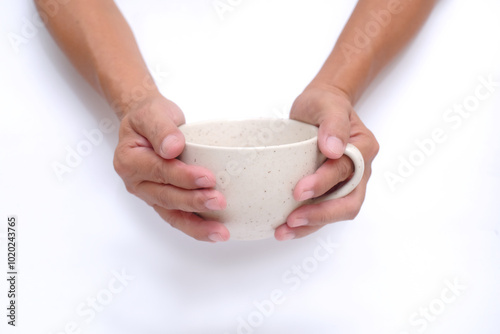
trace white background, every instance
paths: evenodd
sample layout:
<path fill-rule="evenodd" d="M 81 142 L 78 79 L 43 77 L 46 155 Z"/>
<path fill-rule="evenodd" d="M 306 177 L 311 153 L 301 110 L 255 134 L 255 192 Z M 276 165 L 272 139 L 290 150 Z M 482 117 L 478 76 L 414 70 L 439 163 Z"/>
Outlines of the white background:
<path fill-rule="evenodd" d="M 60 182 L 52 168 L 54 162 L 65 163 L 67 147 L 74 149 L 85 139 L 83 132 L 97 128 L 100 121 L 109 117 L 117 123 L 109 108 L 75 72 L 44 28 L 26 31 L 36 12 L 31 1 L 4 1 L 0 15 L 0 213 L 1 232 L 0 333 L 65 333 L 108 333 L 236 333 L 240 322 L 252 323 L 239 333 L 387 333 L 498 333 L 500 329 L 500 174 L 499 87 L 455 128 L 443 118 L 447 110 L 473 96 L 482 76 L 500 82 L 499 1 L 441 1 L 420 34 L 373 84 L 355 108 L 382 146 L 374 165 L 363 210 L 354 221 L 333 224 L 304 239 L 281 243 L 274 240 L 212 244 L 198 242 L 173 229 L 142 201 L 127 193 L 111 162 L 117 139 L 116 128 Z M 355 1 L 305 1 L 265 0 L 243 1 L 221 19 L 209 1 L 122 1 L 118 3 L 133 30 L 150 70 L 162 72 L 157 77 L 161 91 L 183 109 L 189 122 L 203 119 L 266 116 L 286 113 L 294 99 L 318 71 L 353 8 Z M 19 217 L 19 291 L 18 328 L 6 326 L 6 217 L 12 213 Z M 414 141 L 429 138 L 436 127 L 442 129 L 447 137 L 408 178 L 391 190 L 385 178 L 387 172 L 397 173 L 400 157 L 408 159 L 418 148 Z M 124 271 L 134 278 L 118 293 L 109 292 L 109 283 L 119 289 L 113 273 Z M 283 293 L 279 305 L 268 306 L 263 316 L 254 303 L 270 298 L 271 293 Z M 324 261 L 319 262 L 313 257 L 321 242 L 336 242 L 333 254 L 322 252 Z M 92 320 L 88 312 L 87 302 L 96 296 L 105 304 Z M 13 35 L 24 36 L 24 43 L 15 47 L 8 41 Z M 463 287 L 455 295 L 446 288 L 454 280 Z M 306 266 L 302 278 L 290 271 L 293 266 Z M 420 314 L 427 309 L 430 315 L 426 318 Z"/>

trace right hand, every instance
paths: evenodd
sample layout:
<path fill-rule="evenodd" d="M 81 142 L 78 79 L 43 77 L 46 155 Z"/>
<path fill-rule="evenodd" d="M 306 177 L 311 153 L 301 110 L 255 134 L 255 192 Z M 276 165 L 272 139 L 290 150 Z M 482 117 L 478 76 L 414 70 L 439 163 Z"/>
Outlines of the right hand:
<path fill-rule="evenodd" d="M 162 218 L 176 228 L 198 240 L 216 242 L 229 240 L 229 231 L 222 223 L 215 221 L 206 221 L 194 213 L 212 210 L 220 210 L 225 208 L 226 202 L 224 196 L 219 192 L 213 189 L 216 183 L 215 176 L 206 168 L 188 165 L 175 158 L 184 150 L 185 140 L 178 126 L 185 122 L 184 115 L 178 106 L 160 95 L 146 99 L 132 109 L 128 111 L 121 121 L 119 133 L 119 142 L 115 151 L 114 160 L 114 168 L 123 180 L 128 191 L 142 199 L 154 208 Z"/>

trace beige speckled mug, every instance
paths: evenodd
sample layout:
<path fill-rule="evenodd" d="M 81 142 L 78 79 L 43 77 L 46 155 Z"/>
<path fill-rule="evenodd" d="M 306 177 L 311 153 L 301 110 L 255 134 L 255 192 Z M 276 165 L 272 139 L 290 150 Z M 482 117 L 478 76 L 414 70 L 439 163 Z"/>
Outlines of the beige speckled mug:
<path fill-rule="evenodd" d="M 245 120 L 208 121 L 182 125 L 180 129 L 186 138 L 186 146 L 179 159 L 188 164 L 202 166 L 209 169 L 215 174 L 217 181 L 216 189 L 223 193 L 227 201 L 226 210 L 199 213 L 202 217 L 224 223 L 228 229 L 232 240 L 253 240 L 267 238 L 273 236 L 275 228 L 286 222 L 287 216 L 295 209 L 304 203 L 295 201 L 292 194 L 296 183 L 305 176 L 313 173 L 326 159 L 317 146 L 318 127 L 290 119 L 253 119 Z M 343 186 L 331 193 L 311 200 L 306 203 L 328 200 L 346 196 L 357 186 L 364 172 L 363 156 L 355 146 L 348 144 L 345 153 L 354 162 L 355 170 L 353 176 Z"/>

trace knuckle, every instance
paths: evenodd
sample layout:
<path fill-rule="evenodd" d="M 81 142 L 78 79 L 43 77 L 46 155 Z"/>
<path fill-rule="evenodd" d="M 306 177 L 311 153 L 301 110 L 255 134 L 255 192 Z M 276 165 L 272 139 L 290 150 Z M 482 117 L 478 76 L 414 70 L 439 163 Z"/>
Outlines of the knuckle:
<path fill-rule="evenodd" d="M 188 206 L 189 204 L 189 209 L 199 210 L 203 208 L 204 210 L 205 206 L 204 203 L 205 203 L 208 198 L 208 197 L 205 191 L 194 190 L 193 192 L 192 190 L 193 196 L 189 196 Z"/>
<path fill-rule="evenodd" d="M 168 214 L 164 215 L 164 219 L 174 228 L 182 232 L 199 241 L 206 241 L 206 235 L 201 230 L 197 229 L 191 229 L 187 228 L 192 218 L 193 213 L 186 212 L 182 211 L 175 210 L 177 211 L 168 211 Z"/>
<path fill-rule="evenodd" d="M 370 131 L 368 135 L 368 141 L 372 144 L 369 146 L 369 150 L 368 153 L 371 159 L 375 158 L 378 153 L 380 149 L 380 145 L 376 138 L 374 134 Z"/>
<path fill-rule="evenodd" d="M 180 224 L 179 220 L 175 219 L 174 219 L 169 215 L 167 215 L 166 218 L 166 220 L 171 226 L 172 227 L 178 230 L 181 230 L 180 225 Z"/>
<path fill-rule="evenodd" d="M 313 220 L 317 223 L 314 225 L 319 225 L 319 226 L 328 224 L 333 223 L 334 219 L 331 213 L 331 207 L 332 203 L 324 202 L 321 206 L 321 203 L 314 215 L 314 219 Z"/>
<path fill-rule="evenodd" d="M 347 213 L 347 217 L 346 215 L 347 220 L 354 220 L 357 216 L 359 214 L 360 208 L 355 208 L 351 210 L 350 209 Z"/>
<path fill-rule="evenodd" d="M 120 158 L 118 151 L 118 147 L 117 150 L 115 152 L 113 160 L 113 165 L 115 172 L 121 176 L 124 172 L 125 168 L 122 161 L 121 160 L 121 156 Z"/>
<path fill-rule="evenodd" d="M 152 207 L 160 216 L 160 217 L 172 227 L 177 229 L 177 220 L 174 213 L 175 211 L 168 210 L 159 206 L 160 205 L 154 204 L 153 203 Z"/>
<path fill-rule="evenodd" d="M 120 147 L 118 147 L 115 152 L 115 154 L 113 160 L 113 165 L 115 170 L 118 175 L 124 179 L 127 179 L 131 177 L 134 173 L 134 172 L 130 167 L 126 161 L 126 155 Z"/>
<path fill-rule="evenodd" d="M 371 152 L 373 157 L 375 157 L 378 153 L 380 149 L 380 145 L 375 136 L 372 133 L 372 141 L 373 143 L 372 148 L 372 152 Z"/>
<path fill-rule="evenodd" d="M 347 211 L 346 216 L 347 220 L 354 220 L 360 212 L 362 204 L 362 200 L 357 200 L 352 202 L 352 205 L 349 206 Z"/>
<path fill-rule="evenodd" d="M 340 182 L 345 180 L 351 175 L 353 171 L 353 167 L 352 162 L 348 159 L 344 159 L 346 158 L 343 159 L 338 161 L 337 165 L 336 163 L 338 181 Z"/>
<path fill-rule="evenodd" d="M 116 173 L 121 176 L 125 171 L 124 167 L 122 163 L 116 155 L 115 154 L 113 161 L 113 166 Z"/>
<path fill-rule="evenodd" d="M 323 213 L 319 215 L 318 220 L 317 220 L 320 225 L 324 225 L 332 223 L 334 220 L 328 212 L 323 212 Z"/>
<path fill-rule="evenodd" d="M 126 182 L 125 181 L 125 186 L 127 191 L 132 194 L 136 194 L 136 188 L 133 184 Z"/>
<path fill-rule="evenodd" d="M 172 209 L 185 211 L 190 213 L 205 209 L 204 203 L 206 199 L 206 195 L 203 194 L 203 192 L 194 190 L 189 192 L 177 195 L 172 195 L 170 186 L 163 186 L 161 192 L 159 196 L 161 197 L 158 200 L 161 206 L 167 209 Z"/>
<path fill-rule="evenodd" d="M 192 237 L 198 241 L 206 241 L 206 237 L 205 234 L 204 234 L 200 232 L 195 232 L 191 234 L 191 238 Z"/>
<path fill-rule="evenodd" d="M 187 185 L 194 184 L 194 180 L 196 175 L 194 171 L 190 168 L 185 165 L 184 163 L 177 159 L 173 159 L 163 163 L 163 172 L 166 177 L 165 183 L 166 182 L 173 184 L 178 186 L 183 187 Z"/>
<path fill-rule="evenodd" d="M 182 211 L 178 211 L 178 215 L 180 219 L 178 220 L 178 224 L 182 224 L 183 228 L 179 228 L 179 230 L 181 230 L 188 235 L 199 241 L 206 241 L 206 235 L 202 229 L 194 228 L 186 228 L 186 226 L 191 225 L 191 223 L 195 221 L 196 217 L 196 214 L 188 212 Z"/>
<path fill-rule="evenodd" d="M 165 165 L 162 160 L 158 160 L 153 166 L 151 171 L 153 179 L 159 182 L 164 184 L 168 184 L 169 177 L 168 176 L 168 171 Z"/>
<path fill-rule="evenodd" d="M 160 206 L 166 209 L 177 209 L 176 207 L 176 203 L 172 200 L 170 192 L 170 188 L 167 186 L 162 186 L 159 191 L 156 199 L 155 200 Z"/>
<path fill-rule="evenodd" d="M 172 211 L 168 210 L 161 210 L 163 211 L 162 218 L 173 228 L 178 229 L 176 230 L 181 230 L 180 225 L 181 227 L 181 219 L 175 214 Z M 156 206 L 154 206 L 156 211 L 158 212 L 158 207 Z"/>

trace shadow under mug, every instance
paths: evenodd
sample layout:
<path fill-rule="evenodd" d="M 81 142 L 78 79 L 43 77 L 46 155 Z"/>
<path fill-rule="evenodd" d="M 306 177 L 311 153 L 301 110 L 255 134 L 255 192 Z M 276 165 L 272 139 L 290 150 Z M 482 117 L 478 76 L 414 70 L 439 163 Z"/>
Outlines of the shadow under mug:
<path fill-rule="evenodd" d="M 293 199 L 293 190 L 298 181 L 305 176 L 313 174 L 327 158 L 319 151 L 317 143 L 318 127 L 290 119 L 263 118 L 259 119 L 208 121 L 185 124 L 179 127 L 186 140 L 186 145 L 179 159 L 187 164 L 202 166 L 212 171 L 216 177 L 217 183 L 215 189 L 221 192 L 226 198 L 227 206 L 224 210 L 197 213 L 203 218 L 223 222 L 228 229 L 232 240 L 254 240 L 272 237 L 276 228 L 285 222 L 288 215 L 295 209 L 304 204 L 316 203 L 346 196 L 359 184 L 364 172 L 364 163 L 362 155 L 354 145 L 348 144 L 345 153 L 354 163 L 354 173 L 347 182 L 334 191 L 308 201 L 300 202 Z"/>

